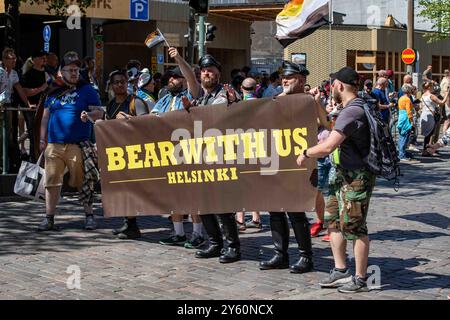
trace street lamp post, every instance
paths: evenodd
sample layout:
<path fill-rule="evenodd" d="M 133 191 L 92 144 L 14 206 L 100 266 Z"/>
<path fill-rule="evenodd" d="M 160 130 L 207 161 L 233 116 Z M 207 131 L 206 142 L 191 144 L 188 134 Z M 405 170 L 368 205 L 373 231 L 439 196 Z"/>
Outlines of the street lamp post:
<path fill-rule="evenodd" d="M 408 0 L 408 9 L 407 30 L 407 47 L 413 49 L 414 49 L 414 0 Z M 414 66 L 415 62 L 413 64 L 407 65 L 407 73 L 411 75 L 414 71 Z"/>

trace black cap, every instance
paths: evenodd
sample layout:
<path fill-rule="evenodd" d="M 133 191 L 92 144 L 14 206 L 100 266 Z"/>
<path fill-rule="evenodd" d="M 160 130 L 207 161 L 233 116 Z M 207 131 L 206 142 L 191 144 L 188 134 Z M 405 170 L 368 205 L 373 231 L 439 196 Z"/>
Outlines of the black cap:
<path fill-rule="evenodd" d="M 309 75 L 309 71 L 302 65 L 299 65 L 295 63 L 288 61 L 284 61 L 282 67 L 283 70 L 281 75 L 284 76 L 288 76 L 296 74 L 299 74 L 305 76 L 305 77 Z"/>
<path fill-rule="evenodd" d="M 81 67 L 82 63 L 80 59 L 79 58 L 77 53 L 73 51 L 68 51 L 64 56 L 61 62 L 61 69 L 68 65 L 73 64 L 78 65 L 76 66 Z"/>
<path fill-rule="evenodd" d="M 357 86 L 359 85 L 359 76 L 358 74 L 353 68 L 349 67 L 345 67 L 341 69 L 338 72 L 330 74 L 331 79 L 336 79 L 346 84 Z"/>
<path fill-rule="evenodd" d="M 32 59 L 39 57 L 47 56 L 49 54 L 46 51 L 42 50 L 37 50 L 33 52 L 31 58 L 32 56 Z"/>
<path fill-rule="evenodd" d="M 173 77 L 184 78 L 184 76 L 181 71 L 179 67 L 175 67 L 175 68 L 167 70 L 165 75 L 169 77 Z"/>
<path fill-rule="evenodd" d="M 206 67 L 213 66 L 217 67 L 218 70 L 221 71 L 221 64 L 212 56 L 208 54 L 207 54 L 200 58 L 200 59 L 198 64 L 200 68 L 204 68 Z"/>

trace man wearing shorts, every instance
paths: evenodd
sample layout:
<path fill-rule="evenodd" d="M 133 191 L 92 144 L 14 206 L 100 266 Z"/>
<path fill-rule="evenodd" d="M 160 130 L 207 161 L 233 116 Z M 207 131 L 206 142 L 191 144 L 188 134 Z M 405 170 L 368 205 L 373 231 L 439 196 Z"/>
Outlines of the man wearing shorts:
<path fill-rule="evenodd" d="M 339 287 L 338 291 L 342 293 L 351 293 L 367 291 L 366 274 L 368 261 L 369 245 L 368 231 L 366 221 L 370 199 L 375 183 L 375 176 L 366 167 L 365 159 L 369 153 L 370 147 L 370 128 L 363 107 L 365 102 L 357 96 L 359 76 L 351 67 L 346 67 L 331 75 L 334 80 L 332 87 L 334 97 L 337 103 L 342 103 L 344 108 L 339 114 L 333 129 L 329 136 L 324 142 L 306 150 L 299 157 L 297 162 L 300 167 L 311 158 L 321 158 L 333 152 L 333 161 L 336 167 L 336 173 L 331 182 L 330 189 L 333 189 L 328 198 L 325 215 L 325 223 L 328 228 L 335 265 L 327 278 L 319 282 L 320 287 L 331 288 Z M 356 270 L 355 277 L 351 275 L 346 263 L 347 240 L 353 241 Z"/>
<path fill-rule="evenodd" d="M 70 175 L 69 185 L 76 188 L 80 189 L 84 180 L 83 157 L 79 143 L 90 140 L 93 124 L 86 119 L 94 120 L 103 118 L 103 111 L 99 109 L 90 112 L 89 106 L 100 106 L 100 100 L 96 91 L 90 84 L 80 79 L 80 73 L 81 61 L 73 53 L 69 53 L 64 56 L 61 66 L 61 71 L 64 85 L 56 88 L 50 92 L 45 102 L 40 131 L 40 152 L 45 152 L 46 217 L 37 229 L 41 231 L 58 230 L 53 221 L 56 210 L 56 206 L 59 200 L 66 167 Z M 94 230 L 96 226 L 92 210 L 92 205 L 85 205 L 86 216 L 85 225 L 86 230 Z M 48 134 L 48 145 L 45 138 Z"/>

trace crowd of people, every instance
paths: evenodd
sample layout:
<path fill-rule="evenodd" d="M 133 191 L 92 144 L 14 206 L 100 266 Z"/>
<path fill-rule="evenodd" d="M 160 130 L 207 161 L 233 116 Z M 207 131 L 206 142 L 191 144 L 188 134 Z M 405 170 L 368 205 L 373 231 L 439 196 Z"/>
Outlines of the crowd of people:
<path fill-rule="evenodd" d="M 12 49 L 3 50 L 0 77 L 3 105 L 19 105 L 30 110 L 23 112 L 23 124 L 19 113 L 10 113 L 13 130 L 9 140 L 31 161 L 35 161 L 37 155 L 44 153 L 45 162 L 46 213 L 38 231 L 58 230 L 54 219 L 66 171 L 70 173 L 69 185 L 80 189 L 85 213 L 85 228 L 92 231 L 97 227 L 92 208 L 94 185 L 99 179 L 96 170 L 95 138 L 92 127 L 95 122 L 158 114 L 183 109 L 293 94 L 308 94 L 317 111 L 318 144 L 304 151 L 296 161 L 300 167 L 308 161 L 318 161 L 318 185 L 315 205 L 317 220 L 311 227 L 304 212 L 270 212 L 270 226 L 275 252 L 272 258 L 259 264 L 261 270 L 289 268 L 292 273 L 306 273 L 314 270 L 312 243 L 311 238 L 325 233 L 322 241 L 330 241 L 335 264 L 328 277 L 319 282 L 322 287 L 336 287 L 341 292 L 349 293 L 367 291 L 366 274 L 369 251 L 369 240 L 366 220 L 371 196 L 375 183 L 375 175 L 368 170 L 365 162 L 370 146 L 370 128 L 363 107 L 368 104 L 380 113 L 382 118 L 397 138 L 398 152 L 401 161 L 408 162 L 414 157 L 411 151 L 418 150 L 417 139 L 419 132 L 425 137 L 421 155 L 427 157 L 437 155 L 437 149 L 448 144 L 450 137 L 450 103 L 449 99 L 450 71 L 446 70 L 446 75 L 439 86 L 431 80 L 431 67 L 424 72 L 422 90 L 413 86 L 411 75 L 405 75 L 401 88 L 395 88 L 392 70 L 380 71 L 374 85 L 371 79 L 362 82 L 358 73 L 350 67 L 343 68 L 314 88 L 307 84 L 308 69 L 286 60 L 277 72 L 263 76 L 252 74 L 250 68 L 234 69 L 231 73 L 232 80 L 229 85 L 222 83 L 222 65 L 210 54 L 201 57 L 196 67 L 192 68 L 174 48 L 169 48 L 168 52 L 178 65 L 164 74 L 153 74 L 137 60 L 130 60 L 124 69 L 115 70 L 109 74 L 105 92 L 101 92 L 95 73 L 95 60 L 89 57 L 81 60 L 75 52 L 67 52 L 60 61 L 56 55 L 38 51 L 23 64 L 22 72 L 16 72 L 17 57 Z M 183 223 L 186 217 L 172 214 L 173 234 L 159 241 L 163 245 L 175 245 L 199 249 L 195 253 L 196 258 L 204 259 L 217 257 L 221 263 L 231 263 L 241 259 L 239 232 L 244 232 L 247 228 L 262 229 L 261 214 L 253 211 L 247 221 L 244 212 L 228 212 L 220 214 L 192 214 L 193 231 L 190 239 L 186 236 Z M 126 217 L 122 226 L 113 232 L 119 239 L 138 239 L 141 235 L 137 217 Z M 299 252 L 296 262 L 291 264 L 288 253 L 289 239 L 289 219 L 291 223 Z M 346 244 L 349 239 L 354 242 L 356 273 L 352 275 L 346 263 Z M 27 138 L 31 141 L 29 150 L 25 150 L 23 143 Z M 444 135 L 439 137 L 442 121 Z"/>

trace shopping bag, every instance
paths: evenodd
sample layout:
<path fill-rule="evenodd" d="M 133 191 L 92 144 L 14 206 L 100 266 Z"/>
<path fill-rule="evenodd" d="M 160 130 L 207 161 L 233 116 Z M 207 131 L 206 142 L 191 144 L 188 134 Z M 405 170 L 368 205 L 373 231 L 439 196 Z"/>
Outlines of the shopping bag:
<path fill-rule="evenodd" d="M 40 165 L 44 157 L 43 158 L 44 153 L 42 153 L 39 158 L 36 164 L 24 161 L 22 161 L 20 169 L 18 173 L 14 187 L 14 193 L 23 197 L 34 200 L 39 201 L 45 201 L 45 188 L 44 183 L 45 179 L 45 171 Z"/>

